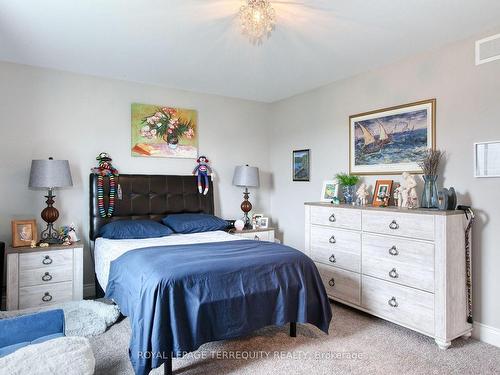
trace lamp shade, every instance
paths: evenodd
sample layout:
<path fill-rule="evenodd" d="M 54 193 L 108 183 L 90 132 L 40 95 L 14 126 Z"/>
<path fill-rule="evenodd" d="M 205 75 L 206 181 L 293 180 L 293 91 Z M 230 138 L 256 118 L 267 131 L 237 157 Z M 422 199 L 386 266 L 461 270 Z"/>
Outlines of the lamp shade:
<path fill-rule="evenodd" d="M 251 167 L 246 165 L 244 166 L 237 166 L 235 169 L 233 179 L 233 185 L 237 186 L 248 187 L 259 187 L 259 169 L 256 167 Z"/>
<path fill-rule="evenodd" d="M 46 160 L 32 160 L 30 175 L 29 186 L 31 188 L 48 188 L 69 187 L 73 185 L 68 160 L 54 160 L 50 158 Z"/>

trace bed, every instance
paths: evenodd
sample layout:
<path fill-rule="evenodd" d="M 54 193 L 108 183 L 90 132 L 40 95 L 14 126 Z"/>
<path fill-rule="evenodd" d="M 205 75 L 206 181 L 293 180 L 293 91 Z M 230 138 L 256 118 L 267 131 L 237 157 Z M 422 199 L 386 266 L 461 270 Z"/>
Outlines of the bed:
<path fill-rule="evenodd" d="M 179 357 L 207 342 L 240 337 L 266 326 L 290 324 L 290 336 L 296 336 L 296 323 L 310 323 L 327 333 L 331 318 L 331 308 L 318 272 L 312 261 L 302 253 L 287 246 L 238 238 L 222 231 L 178 235 L 140 240 L 106 240 L 97 236 L 101 227 L 111 221 L 127 219 L 150 219 L 159 221 L 167 215 L 177 213 L 215 213 L 212 181 L 207 196 L 198 194 L 195 178 L 191 176 L 137 175 L 121 175 L 119 180 L 123 196 L 116 204 L 113 218 L 101 218 L 98 213 L 96 178 L 90 175 L 90 232 L 96 275 L 96 287 L 100 295 L 106 290 L 106 295 L 118 304 L 123 314 L 130 318 L 132 330 L 129 354 L 135 374 L 146 374 L 152 369 L 164 364 L 165 374 L 172 374 L 172 357 Z"/>

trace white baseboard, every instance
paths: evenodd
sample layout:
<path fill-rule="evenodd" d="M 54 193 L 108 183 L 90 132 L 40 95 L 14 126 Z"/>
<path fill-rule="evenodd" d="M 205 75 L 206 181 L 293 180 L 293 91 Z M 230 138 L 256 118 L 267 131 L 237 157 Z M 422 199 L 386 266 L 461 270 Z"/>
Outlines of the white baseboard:
<path fill-rule="evenodd" d="M 88 298 L 95 297 L 95 287 L 94 283 L 89 283 L 91 284 L 84 284 L 83 287 L 83 296 L 84 298 Z"/>
<path fill-rule="evenodd" d="M 472 337 L 478 340 L 495 346 L 500 348 L 500 329 L 483 324 L 479 322 L 473 322 L 473 328 Z"/>

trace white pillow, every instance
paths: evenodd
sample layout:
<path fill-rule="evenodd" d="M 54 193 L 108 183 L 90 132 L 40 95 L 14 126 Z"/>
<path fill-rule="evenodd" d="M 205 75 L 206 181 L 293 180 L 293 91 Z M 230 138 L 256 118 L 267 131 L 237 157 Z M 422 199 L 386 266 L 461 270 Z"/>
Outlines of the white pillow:
<path fill-rule="evenodd" d="M 6 356 L 0 358 L 0 368 L 3 373 L 12 375 L 41 374 L 68 375 L 90 375 L 94 374 L 95 364 L 95 359 L 88 339 L 81 337 L 61 337 L 37 344 L 29 345 L 18 350 Z"/>

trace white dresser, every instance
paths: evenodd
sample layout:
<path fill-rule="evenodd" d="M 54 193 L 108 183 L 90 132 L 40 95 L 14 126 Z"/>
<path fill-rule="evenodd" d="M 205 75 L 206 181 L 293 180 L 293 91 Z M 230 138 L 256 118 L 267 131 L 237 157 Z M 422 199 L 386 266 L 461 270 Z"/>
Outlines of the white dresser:
<path fill-rule="evenodd" d="M 53 246 L 46 248 L 36 248 L 32 249 L 28 247 L 6 249 L 7 279 L 7 310 L 14 310 L 47 305 L 74 300 L 81 300 L 83 296 L 83 245 L 76 243 L 69 246 Z"/>
<path fill-rule="evenodd" d="M 465 253 L 465 217 L 462 211 L 409 210 L 392 207 L 387 208 L 340 206 L 324 203 L 305 203 L 305 252 L 315 261 L 330 298 L 432 337 L 443 350 L 451 345 L 451 340 L 461 336 L 470 336 L 473 326 L 467 322 L 467 299 Z"/>

